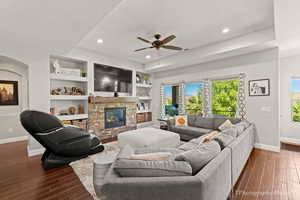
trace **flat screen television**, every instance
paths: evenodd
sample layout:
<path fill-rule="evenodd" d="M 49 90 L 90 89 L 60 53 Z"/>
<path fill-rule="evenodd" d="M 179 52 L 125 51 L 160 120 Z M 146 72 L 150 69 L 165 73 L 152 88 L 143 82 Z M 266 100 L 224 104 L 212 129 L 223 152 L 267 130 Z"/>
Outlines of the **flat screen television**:
<path fill-rule="evenodd" d="M 132 71 L 105 65 L 95 63 L 94 66 L 94 91 L 97 92 L 112 92 L 127 93 L 131 93 L 132 89 Z"/>

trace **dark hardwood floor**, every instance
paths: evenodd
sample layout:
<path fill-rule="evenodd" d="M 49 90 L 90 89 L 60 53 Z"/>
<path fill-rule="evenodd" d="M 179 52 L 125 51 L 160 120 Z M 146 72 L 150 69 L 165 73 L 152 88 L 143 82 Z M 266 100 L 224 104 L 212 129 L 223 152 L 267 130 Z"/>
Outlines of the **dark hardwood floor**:
<path fill-rule="evenodd" d="M 24 200 L 49 199 L 57 199 L 55 200 L 65 199 L 76 200 L 81 199 L 88 200 L 92 198 L 80 182 L 78 178 L 73 171 L 71 167 L 65 167 L 48 171 L 44 171 L 40 163 L 41 156 L 37 156 L 28 158 L 26 151 L 27 142 L 18 142 L 14 143 L 0 145 L 0 199 L 3 200 L 9 199 L 10 200 L 20 199 Z M 300 200 L 300 146 L 283 145 L 281 153 L 277 153 L 255 149 L 252 153 L 242 174 L 233 191 L 232 200 Z"/>

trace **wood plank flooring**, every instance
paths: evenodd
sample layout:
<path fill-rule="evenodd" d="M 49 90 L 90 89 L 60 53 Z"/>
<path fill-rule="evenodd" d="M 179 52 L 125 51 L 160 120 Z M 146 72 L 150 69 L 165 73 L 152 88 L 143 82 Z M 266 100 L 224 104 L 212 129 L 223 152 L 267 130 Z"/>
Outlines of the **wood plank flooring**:
<path fill-rule="evenodd" d="M 28 159 L 26 149 L 27 142 L 15 142 L 17 143 L 4 144 L 0 145 L 0 200 L 16 200 L 23 199 L 38 200 L 42 199 L 69 200 L 91 200 L 92 198 L 80 182 L 78 178 L 73 171 L 71 167 L 64 167 L 47 171 L 43 170 L 40 161 L 41 156 L 35 156 Z M 233 190 L 232 200 L 300 200 L 300 147 L 283 144 L 281 152 L 277 153 L 255 149 L 252 153 L 238 181 Z"/>

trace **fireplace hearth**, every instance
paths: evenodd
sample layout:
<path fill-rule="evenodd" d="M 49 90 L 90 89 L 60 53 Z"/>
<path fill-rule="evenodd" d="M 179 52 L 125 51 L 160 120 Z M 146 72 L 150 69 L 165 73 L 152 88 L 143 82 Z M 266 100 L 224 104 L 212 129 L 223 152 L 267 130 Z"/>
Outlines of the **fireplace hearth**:
<path fill-rule="evenodd" d="M 125 126 L 126 124 L 126 108 L 124 107 L 120 108 L 105 108 L 104 112 L 105 114 L 105 129 L 112 128 L 120 127 L 121 126 Z"/>

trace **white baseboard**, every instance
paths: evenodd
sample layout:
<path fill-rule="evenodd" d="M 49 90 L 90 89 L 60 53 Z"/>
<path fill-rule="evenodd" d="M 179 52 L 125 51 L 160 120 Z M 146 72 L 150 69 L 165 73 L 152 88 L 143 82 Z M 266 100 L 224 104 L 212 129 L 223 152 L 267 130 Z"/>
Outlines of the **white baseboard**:
<path fill-rule="evenodd" d="M 280 152 L 280 146 L 276 147 L 278 146 L 267 145 L 259 143 L 255 143 L 255 148 L 264 150 L 276 152 Z"/>
<path fill-rule="evenodd" d="M 28 146 L 27 147 L 27 153 L 29 157 L 30 157 L 43 154 L 45 150 L 45 148 L 42 148 L 30 150 Z"/>
<path fill-rule="evenodd" d="M 282 142 L 294 143 L 295 144 L 300 145 L 300 139 L 289 138 L 285 137 L 281 137 L 280 140 Z"/>
<path fill-rule="evenodd" d="M 15 137 L 4 139 L 0 139 L 0 144 L 3 144 L 15 142 L 28 140 L 28 136 L 21 136 L 19 137 Z"/>

